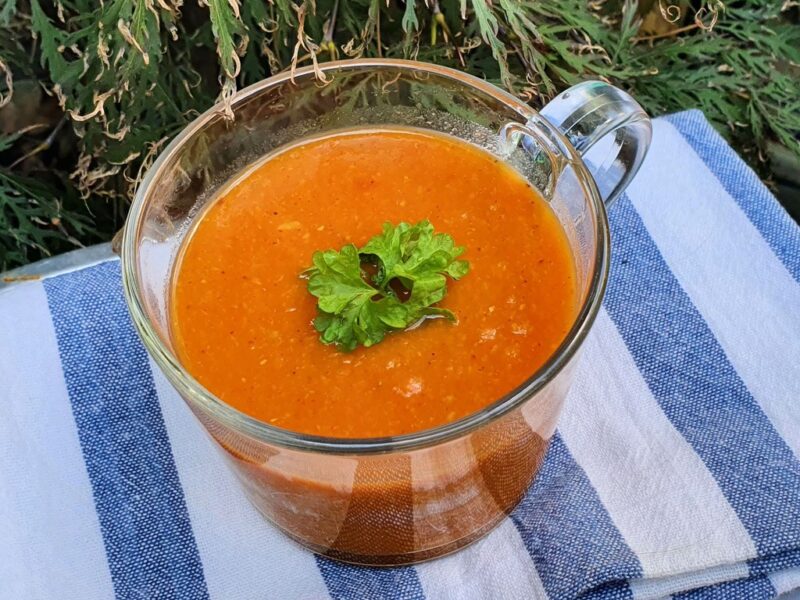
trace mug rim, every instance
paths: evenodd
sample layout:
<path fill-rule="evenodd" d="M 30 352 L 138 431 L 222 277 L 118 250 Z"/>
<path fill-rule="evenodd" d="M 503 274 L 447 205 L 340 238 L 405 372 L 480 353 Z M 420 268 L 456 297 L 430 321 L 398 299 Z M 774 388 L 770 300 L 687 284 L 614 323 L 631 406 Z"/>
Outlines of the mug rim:
<path fill-rule="evenodd" d="M 225 112 L 225 103 L 218 102 L 193 120 L 170 142 L 147 171 L 136 192 L 125 223 L 120 253 L 123 289 L 132 320 L 147 351 L 183 399 L 213 419 L 238 432 L 262 442 L 286 448 L 330 454 L 361 455 L 413 450 L 434 445 L 463 436 L 500 418 L 524 403 L 551 382 L 571 361 L 581 346 L 597 315 L 605 292 L 609 270 L 610 236 L 605 205 L 599 194 L 594 180 L 578 153 L 560 130 L 541 117 L 536 120 L 556 139 L 588 196 L 587 202 L 594 213 L 596 244 L 588 291 L 568 333 L 546 362 L 515 388 L 481 409 L 457 420 L 436 427 L 397 436 L 365 438 L 340 438 L 305 434 L 277 427 L 254 418 L 228 404 L 209 391 L 186 370 L 177 357 L 161 339 L 145 310 L 139 281 L 137 239 L 150 192 L 170 158 L 210 121 Z M 237 91 L 228 101 L 231 107 L 270 87 L 319 73 L 365 69 L 392 68 L 414 72 L 424 72 L 449 79 L 493 97 L 517 113 L 526 123 L 539 113 L 513 95 L 482 79 L 451 68 L 424 62 L 398 59 L 351 59 L 323 63 L 277 74 Z"/>

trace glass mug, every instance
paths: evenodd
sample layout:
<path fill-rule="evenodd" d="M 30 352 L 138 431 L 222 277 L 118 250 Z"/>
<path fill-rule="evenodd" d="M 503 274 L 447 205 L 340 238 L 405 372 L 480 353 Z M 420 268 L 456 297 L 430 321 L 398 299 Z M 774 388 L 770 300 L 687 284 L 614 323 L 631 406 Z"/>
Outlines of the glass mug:
<path fill-rule="evenodd" d="M 584 82 L 561 94 L 539 112 L 487 82 L 452 69 L 410 61 L 367 59 L 336 62 L 278 75 L 240 91 L 231 101 L 232 120 L 220 104 L 194 120 L 163 152 L 140 184 L 125 226 L 121 250 L 124 288 L 132 319 L 149 353 L 221 449 L 256 508 L 287 535 L 315 552 L 358 564 L 391 565 L 415 562 L 447 554 L 481 537 L 499 523 L 521 500 L 539 469 L 569 386 L 578 351 L 601 305 L 609 267 L 609 231 L 604 206 L 620 194 L 640 165 L 651 139 L 650 120 L 629 95 L 603 82 Z M 173 264 L 183 239 L 203 207 L 235 175 L 264 156 L 288 144 L 345 128 L 416 127 L 455 136 L 503 158 L 529 180 L 550 204 L 566 232 L 576 263 L 580 307 L 572 328 L 553 356 L 521 385 L 500 398 L 488 398 L 484 410 L 436 428 L 396 437 L 361 439 L 337 439 L 294 433 L 256 420 L 221 401 L 199 384 L 177 359 L 170 334 L 168 303 Z"/>

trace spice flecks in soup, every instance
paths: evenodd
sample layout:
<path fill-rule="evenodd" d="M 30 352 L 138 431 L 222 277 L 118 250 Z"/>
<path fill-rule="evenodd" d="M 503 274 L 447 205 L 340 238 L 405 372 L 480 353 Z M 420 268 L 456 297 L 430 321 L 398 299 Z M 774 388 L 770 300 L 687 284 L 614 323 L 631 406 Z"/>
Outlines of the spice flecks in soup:
<path fill-rule="evenodd" d="M 448 136 L 403 129 L 353 130 L 295 145 L 265 160 L 209 205 L 186 240 L 174 274 L 171 308 L 172 333 L 179 358 L 200 383 L 230 405 L 262 421 L 296 432 L 346 438 L 400 435 L 445 424 L 482 409 L 523 383 L 550 357 L 569 331 L 577 310 L 574 263 L 564 231 L 548 205 L 517 172 L 487 152 Z M 383 222 L 417 222 L 425 219 L 466 247 L 470 276 L 448 284 L 446 297 L 439 305 L 459 315 L 457 324 L 434 319 L 413 330 L 389 334 L 380 344 L 345 354 L 322 344 L 312 324 L 317 305 L 299 276 L 316 250 L 362 244 L 380 231 Z"/>

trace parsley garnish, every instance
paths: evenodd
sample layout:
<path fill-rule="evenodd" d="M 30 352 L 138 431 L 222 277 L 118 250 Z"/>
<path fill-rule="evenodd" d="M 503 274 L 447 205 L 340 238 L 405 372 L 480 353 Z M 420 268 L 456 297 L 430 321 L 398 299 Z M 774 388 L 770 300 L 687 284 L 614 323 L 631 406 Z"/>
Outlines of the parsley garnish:
<path fill-rule="evenodd" d="M 441 317 L 456 322 L 452 311 L 434 306 L 446 295 L 447 275 L 456 280 L 469 272 L 469 262 L 457 259 L 466 249 L 456 245 L 450 235 L 435 232 L 430 222 L 425 220 L 412 226 L 404 222 L 395 226 L 388 222 L 384 224 L 382 233 L 372 238 L 360 249 L 350 243 L 339 251 L 331 250 L 314 252 L 312 267 L 306 271 L 309 292 L 318 299 L 318 315 L 313 322 L 323 343 L 336 345 L 340 350 L 350 351 L 361 345 L 368 347 L 380 342 L 389 331 L 405 329 L 427 317 Z"/>

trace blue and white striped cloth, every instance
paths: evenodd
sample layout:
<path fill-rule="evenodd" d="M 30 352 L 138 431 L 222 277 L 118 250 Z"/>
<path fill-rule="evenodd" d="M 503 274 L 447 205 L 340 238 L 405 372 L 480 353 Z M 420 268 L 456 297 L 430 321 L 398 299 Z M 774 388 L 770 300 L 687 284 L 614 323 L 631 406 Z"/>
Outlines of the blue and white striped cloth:
<path fill-rule="evenodd" d="M 119 264 L 114 260 L 42 281 L 19 283 L 0 293 L 0 599 L 315 599 L 630 598 L 768 598 L 800 587 L 800 231 L 759 181 L 695 110 L 656 120 L 652 149 L 627 195 L 610 212 L 613 241 L 612 275 L 605 303 L 590 337 L 558 430 L 537 481 L 515 512 L 484 540 L 452 556 L 417 566 L 382 570 L 343 565 L 311 554 L 286 540 L 257 514 L 193 416 L 148 358 L 129 322 L 121 291 Z"/>

